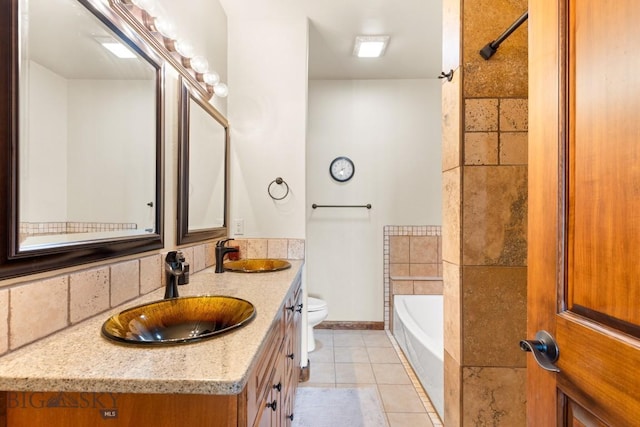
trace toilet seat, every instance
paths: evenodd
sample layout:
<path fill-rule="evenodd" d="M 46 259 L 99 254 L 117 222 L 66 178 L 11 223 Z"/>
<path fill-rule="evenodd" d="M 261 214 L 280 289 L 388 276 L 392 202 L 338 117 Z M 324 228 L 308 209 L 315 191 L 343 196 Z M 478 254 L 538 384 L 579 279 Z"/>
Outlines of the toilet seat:
<path fill-rule="evenodd" d="M 327 309 L 327 303 L 324 301 L 320 299 L 312 297 L 308 297 L 307 301 L 308 311 L 309 312 L 313 312 L 325 310 Z"/>

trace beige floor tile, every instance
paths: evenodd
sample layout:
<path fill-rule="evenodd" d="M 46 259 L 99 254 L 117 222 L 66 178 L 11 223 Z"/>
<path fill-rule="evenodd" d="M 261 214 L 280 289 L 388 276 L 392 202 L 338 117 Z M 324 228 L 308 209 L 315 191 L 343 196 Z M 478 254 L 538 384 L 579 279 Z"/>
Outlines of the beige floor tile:
<path fill-rule="evenodd" d="M 334 347 L 335 363 L 370 363 L 368 355 L 366 348 L 362 347 Z"/>
<path fill-rule="evenodd" d="M 360 346 L 363 347 L 365 346 L 363 338 L 361 334 L 350 334 L 352 333 L 346 334 L 343 333 L 339 334 L 333 334 L 333 343 L 334 347 L 356 347 Z"/>
<path fill-rule="evenodd" d="M 375 384 L 375 378 L 370 363 L 335 363 L 335 369 L 336 383 L 368 384 Z"/>
<path fill-rule="evenodd" d="M 401 362 L 396 353 L 393 347 L 367 347 L 367 350 L 371 363 L 396 363 L 400 364 Z"/>
<path fill-rule="evenodd" d="M 308 381 L 306 382 L 302 382 L 298 384 L 298 387 L 308 387 L 327 388 L 337 388 L 336 384 L 334 383 L 312 383 Z"/>
<path fill-rule="evenodd" d="M 412 385 L 378 385 L 378 387 L 384 406 L 386 412 L 400 412 L 423 413 L 426 415 L 426 411 L 416 391 Z"/>
<path fill-rule="evenodd" d="M 390 427 L 434 427 L 430 419 L 427 414 L 413 413 L 389 413 L 388 411 L 387 415 Z"/>
<path fill-rule="evenodd" d="M 316 343 L 316 349 L 312 352 L 308 353 L 308 358 L 311 362 L 315 362 L 334 363 L 334 347 L 325 347 Z"/>
<path fill-rule="evenodd" d="M 319 362 L 311 364 L 309 383 L 311 384 L 326 383 L 330 383 L 334 384 L 336 380 L 335 371 L 335 363 L 327 363 Z"/>
<path fill-rule="evenodd" d="M 401 364 L 372 364 L 372 368 L 376 379 L 376 384 L 412 384 L 410 379 L 405 370 L 404 366 Z"/>
<path fill-rule="evenodd" d="M 393 347 L 389 339 L 383 331 L 379 331 L 384 333 L 380 334 L 367 333 L 362 335 L 364 342 L 367 347 Z"/>

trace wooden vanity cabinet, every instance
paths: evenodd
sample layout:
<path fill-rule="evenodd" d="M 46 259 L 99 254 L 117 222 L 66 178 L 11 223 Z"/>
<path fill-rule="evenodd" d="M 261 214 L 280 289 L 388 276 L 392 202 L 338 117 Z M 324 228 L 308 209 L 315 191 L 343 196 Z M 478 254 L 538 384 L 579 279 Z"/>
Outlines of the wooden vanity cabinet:
<path fill-rule="evenodd" d="M 182 427 L 186 426 L 227 427 L 290 427 L 292 420 L 295 396 L 300 370 L 302 295 L 299 280 L 287 296 L 267 335 L 266 344 L 249 374 L 247 383 L 241 393 L 236 395 L 214 395 L 65 392 L 0 392 L 0 427 L 33 427 L 37 426 L 58 427 L 79 426 L 104 427 Z"/>

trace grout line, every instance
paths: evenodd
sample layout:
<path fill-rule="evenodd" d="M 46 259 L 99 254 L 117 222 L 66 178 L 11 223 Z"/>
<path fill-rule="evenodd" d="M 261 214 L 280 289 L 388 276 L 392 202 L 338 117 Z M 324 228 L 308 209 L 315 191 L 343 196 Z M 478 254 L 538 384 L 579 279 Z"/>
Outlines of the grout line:
<path fill-rule="evenodd" d="M 434 427 L 443 427 L 444 425 L 423 387 L 401 349 L 390 331 L 385 331 L 404 367 L 413 385 L 417 392 Z"/>

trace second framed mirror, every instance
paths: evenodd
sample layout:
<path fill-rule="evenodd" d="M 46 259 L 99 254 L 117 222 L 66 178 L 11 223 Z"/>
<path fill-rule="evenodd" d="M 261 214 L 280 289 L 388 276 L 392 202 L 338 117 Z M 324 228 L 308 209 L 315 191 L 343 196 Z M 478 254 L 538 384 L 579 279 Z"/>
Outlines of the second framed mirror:
<path fill-rule="evenodd" d="M 225 117 L 208 102 L 202 99 L 197 92 L 191 89 L 183 78 L 180 82 L 179 113 L 179 128 L 178 223 L 177 244 L 183 244 L 197 242 L 227 236 L 227 191 L 229 124 Z"/>

